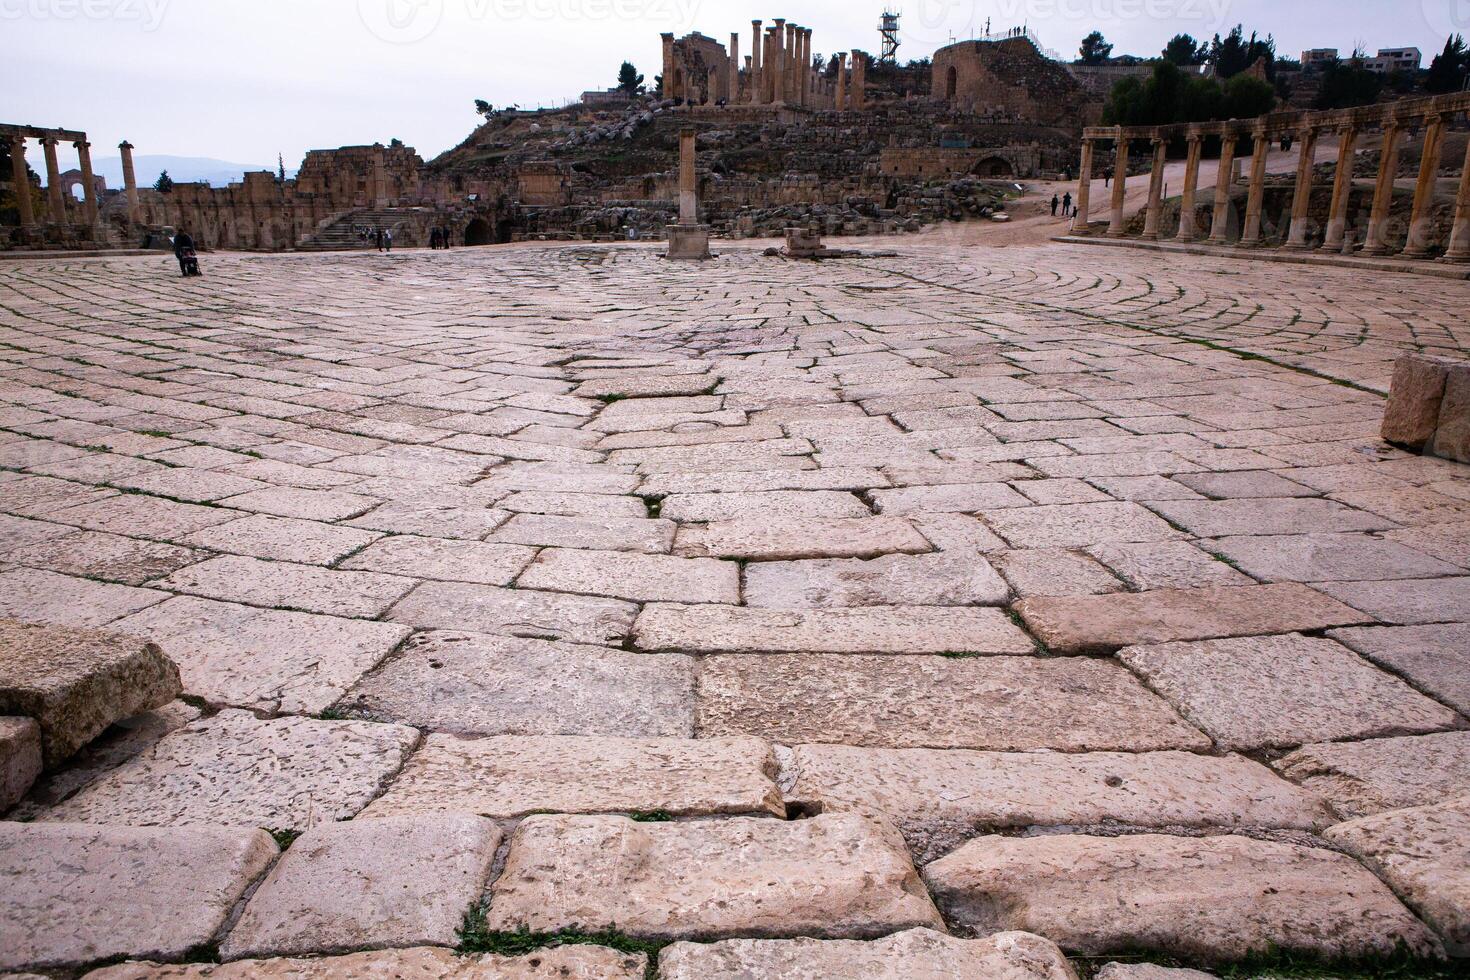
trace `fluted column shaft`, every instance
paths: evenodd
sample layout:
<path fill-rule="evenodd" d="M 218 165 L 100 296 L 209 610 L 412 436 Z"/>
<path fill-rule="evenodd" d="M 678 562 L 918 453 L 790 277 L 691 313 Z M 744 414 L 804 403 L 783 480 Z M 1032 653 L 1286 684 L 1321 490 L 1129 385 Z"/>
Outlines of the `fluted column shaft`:
<path fill-rule="evenodd" d="M 11 136 L 10 154 L 13 172 L 14 187 L 21 228 L 25 233 L 29 234 L 34 231 L 36 225 L 34 207 L 25 156 L 26 142 L 24 136 Z"/>
<path fill-rule="evenodd" d="M 84 210 L 87 228 L 93 229 L 98 225 L 98 206 L 93 169 L 90 154 L 90 143 L 83 141 L 79 141 L 74 144 L 77 150 L 84 183 Z"/>

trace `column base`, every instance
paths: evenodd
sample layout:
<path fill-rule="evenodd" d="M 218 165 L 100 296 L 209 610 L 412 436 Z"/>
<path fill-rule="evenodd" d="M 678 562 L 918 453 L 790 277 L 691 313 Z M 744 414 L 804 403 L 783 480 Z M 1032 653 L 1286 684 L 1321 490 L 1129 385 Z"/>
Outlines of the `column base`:
<path fill-rule="evenodd" d="M 1414 248 L 1407 248 L 1399 255 L 1404 258 L 1415 259 L 1425 259 L 1430 257 L 1431 253 L 1429 249 L 1420 247 Z"/>
<path fill-rule="evenodd" d="M 668 225 L 667 229 L 669 246 L 665 257 L 672 260 L 689 261 L 698 261 L 707 260 L 713 257 L 709 247 L 710 225 Z"/>
<path fill-rule="evenodd" d="M 1465 264 L 1470 263 L 1470 250 L 1463 252 L 1451 252 L 1440 258 L 1438 261 L 1445 264 Z"/>
<path fill-rule="evenodd" d="M 1141 240 L 1146 241 L 1160 241 L 1160 236 L 1156 233 L 1145 232 L 1140 237 Z"/>
<path fill-rule="evenodd" d="M 1386 257 L 1394 254 L 1391 249 L 1385 246 L 1365 246 L 1357 253 L 1365 257 Z"/>
<path fill-rule="evenodd" d="M 1313 246 L 1303 242 L 1292 242 L 1288 241 L 1280 246 L 1281 249 L 1287 251 L 1300 251 L 1304 252 L 1313 250 Z"/>

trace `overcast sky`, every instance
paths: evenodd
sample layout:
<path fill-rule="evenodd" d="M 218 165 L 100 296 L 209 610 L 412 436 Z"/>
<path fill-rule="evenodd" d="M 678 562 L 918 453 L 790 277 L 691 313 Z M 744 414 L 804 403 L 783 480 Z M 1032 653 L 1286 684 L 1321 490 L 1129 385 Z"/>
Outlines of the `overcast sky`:
<path fill-rule="evenodd" d="M 87 130 L 97 157 L 113 156 L 124 137 L 144 153 L 215 157 L 245 163 L 273 164 L 279 151 L 293 168 L 307 149 L 403 139 L 428 158 L 460 142 L 474 126 L 473 99 L 528 107 L 560 104 L 589 88 L 610 87 L 623 58 L 634 61 L 650 82 L 660 70 L 660 33 L 699 31 L 725 42 L 737 30 L 748 55 L 751 19 L 782 16 L 815 29 L 814 50 L 825 53 L 856 48 L 877 53 L 880 4 L 851 0 L 483 0 L 0 0 L 0 32 L 7 52 L 0 64 L 0 120 Z M 1207 37 L 1236 23 L 1275 35 L 1280 51 L 1293 57 L 1306 47 L 1420 46 L 1429 58 L 1453 28 L 1470 34 L 1470 0 L 995 0 L 973 3 L 903 0 L 903 59 L 926 56 L 950 41 L 983 32 L 988 17 L 994 31 L 1027 23 L 1049 48 L 1073 57 L 1082 35 L 1099 28 L 1122 52 L 1153 56 L 1176 31 Z"/>

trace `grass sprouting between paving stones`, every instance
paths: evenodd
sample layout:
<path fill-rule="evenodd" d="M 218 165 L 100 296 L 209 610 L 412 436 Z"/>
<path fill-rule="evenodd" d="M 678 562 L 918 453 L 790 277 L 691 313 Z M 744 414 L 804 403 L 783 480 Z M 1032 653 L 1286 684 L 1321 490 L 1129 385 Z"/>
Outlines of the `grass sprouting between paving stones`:
<path fill-rule="evenodd" d="M 494 954 L 504 956 L 521 956 L 543 949 L 563 946 L 586 945 L 606 947 L 627 954 L 644 954 L 649 958 L 645 976 L 649 980 L 655 977 L 658 954 L 670 941 L 641 940 L 629 936 L 614 928 L 593 932 L 573 928 L 550 932 L 534 932 L 524 928 L 514 931 L 496 931 L 489 929 L 486 918 L 488 906 L 485 902 L 471 904 L 458 931 L 459 942 L 458 951 L 464 954 Z"/>

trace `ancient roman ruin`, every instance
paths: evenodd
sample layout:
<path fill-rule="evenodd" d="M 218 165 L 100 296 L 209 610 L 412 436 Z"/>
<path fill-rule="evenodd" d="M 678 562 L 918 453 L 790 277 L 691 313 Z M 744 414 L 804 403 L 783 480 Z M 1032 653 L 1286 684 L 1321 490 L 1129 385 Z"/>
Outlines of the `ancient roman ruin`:
<path fill-rule="evenodd" d="M 1099 94 L 1133 65 L 1063 66 L 1024 28 L 942 47 L 927 66 L 846 48 L 819 63 L 812 29 L 781 19 L 716 39 L 665 34 L 661 91 L 536 112 L 492 108 L 465 142 L 428 161 L 398 141 L 309 152 L 298 173 L 153 190 L 123 142 L 124 188 L 106 188 L 82 131 L 5 125 L 17 221 L 0 256 L 0 976 L 7 980 L 559 980 L 1463 978 L 1470 947 L 1470 246 L 1464 94 L 1188 126 L 1102 128 Z M 199 278 L 154 249 L 185 228 L 205 247 Z M 391 255 L 363 245 L 379 227 L 396 231 Z M 451 250 L 421 248 L 447 226 Z"/>

